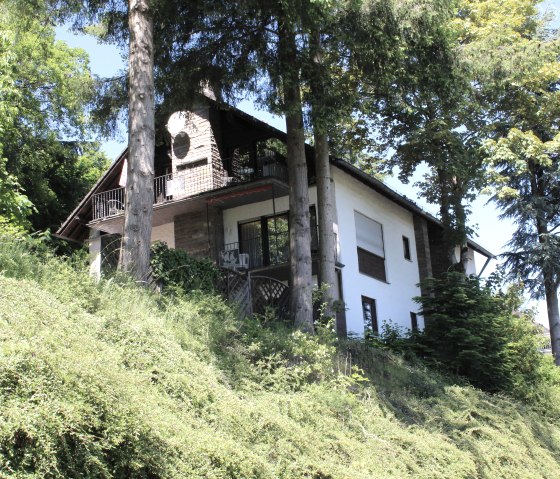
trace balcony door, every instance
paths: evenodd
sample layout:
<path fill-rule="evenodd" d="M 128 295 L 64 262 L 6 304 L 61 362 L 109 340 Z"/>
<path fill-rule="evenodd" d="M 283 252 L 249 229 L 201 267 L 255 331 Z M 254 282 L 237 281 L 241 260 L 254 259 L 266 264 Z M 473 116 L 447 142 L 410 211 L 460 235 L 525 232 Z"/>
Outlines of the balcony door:
<path fill-rule="evenodd" d="M 262 227 L 262 221 L 260 219 L 243 223 L 239 225 L 239 245 L 240 253 L 244 253 L 249 255 L 249 268 L 252 269 L 263 265 Z"/>
<path fill-rule="evenodd" d="M 289 256 L 289 237 L 288 212 L 274 216 L 264 216 L 255 220 L 250 221 L 239 224 L 239 244 L 241 253 L 245 253 L 249 255 L 249 268 L 255 268 L 288 262 Z"/>
<path fill-rule="evenodd" d="M 239 245 L 240 253 L 245 253 L 249 255 L 249 269 L 285 263 L 289 262 L 289 216 L 288 211 L 280 214 L 274 215 L 263 216 L 257 219 L 245 222 L 239 224 Z M 318 240 L 315 205 L 310 205 L 311 252 L 315 254 L 318 250 Z"/>

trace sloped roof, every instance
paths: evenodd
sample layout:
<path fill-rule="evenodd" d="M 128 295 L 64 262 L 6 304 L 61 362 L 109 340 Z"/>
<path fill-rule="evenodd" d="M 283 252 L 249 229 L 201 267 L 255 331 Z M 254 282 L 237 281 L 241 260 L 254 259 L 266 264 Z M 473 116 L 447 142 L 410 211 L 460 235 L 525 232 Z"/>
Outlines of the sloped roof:
<path fill-rule="evenodd" d="M 120 172 L 120 165 L 126 157 L 128 149 L 125 149 L 107 171 L 93 187 L 57 231 L 55 236 L 79 242 L 79 237 L 83 236 L 83 229 L 80 235 L 80 229 L 86 227 L 85 223 L 80 221 L 80 218 L 84 218 L 91 209 L 91 198 L 96 192 L 101 191 L 103 186 L 113 181 Z M 441 227 L 444 227 L 440 220 L 425 211 L 409 199 L 393 190 L 383 182 L 360 170 L 345 160 L 331 157 L 331 164 L 335 166 L 385 197 L 406 209 L 424 218 L 428 221 Z M 234 107 L 218 101 L 207 98 L 205 100 L 212 106 L 219 110 L 228 111 L 237 117 L 261 129 L 269 131 L 273 137 L 285 139 L 286 133 L 253 116 Z M 467 243 L 473 250 L 488 258 L 495 258 L 493 254 L 474 241 L 469 239 Z M 307 149 L 312 149 L 311 145 L 306 145 Z"/>
<path fill-rule="evenodd" d="M 100 178 L 72 212 L 56 232 L 54 236 L 72 241 L 81 243 L 81 239 L 84 235 L 87 228 L 85 218 L 89 216 L 92 208 L 92 198 L 94 194 L 100 191 L 104 191 L 106 186 L 114 181 L 120 175 L 122 164 L 128 153 L 127 147 L 111 165 L 107 171 Z"/>

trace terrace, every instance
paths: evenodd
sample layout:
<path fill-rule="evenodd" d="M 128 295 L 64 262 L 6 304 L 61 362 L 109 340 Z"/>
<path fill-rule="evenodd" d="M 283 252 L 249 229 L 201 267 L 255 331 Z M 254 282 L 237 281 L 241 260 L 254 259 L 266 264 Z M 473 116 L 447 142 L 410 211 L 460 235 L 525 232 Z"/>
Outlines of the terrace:
<path fill-rule="evenodd" d="M 190 197 L 204 192 L 265 178 L 275 178 L 287 184 L 288 178 L 288 173 L 284 157 L 274 152 L 268 151 L 251 163 L 245 162 L 236 157 L 229 158 L 223 161 L 228 169 L 207 167 L 206 159 L 196 162 L 174 175 L 168 174 L 156 177 L 153 185 L 154 197 L 153 201 L 154 205 L 170 202 L 178 199 Z M 101 220 L 122 214 L 124 210 L 125 198 L 125 187 L 120 187 L 94 194 L 92 198 L 92 221 Z"/>

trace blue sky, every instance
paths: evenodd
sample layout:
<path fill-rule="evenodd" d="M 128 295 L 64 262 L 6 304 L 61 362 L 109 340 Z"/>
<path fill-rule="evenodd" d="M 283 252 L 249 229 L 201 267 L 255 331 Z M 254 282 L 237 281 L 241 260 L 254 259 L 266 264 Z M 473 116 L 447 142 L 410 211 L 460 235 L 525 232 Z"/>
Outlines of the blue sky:
<path fill-rule="evenodd" d="M 476 231 L 474 238 L 481 245 L 495 254 L 499 254 L 504 251 L 504 247 L 514 230 L 514 225 L 509 221 L 498 220 L 498 213 L 492 204 L 488 204 L 488 197 L 480 196 L 472 205 L 471 225 Z M 112 77 L 125 67 L 126 59 L 123 55 L 115 46 L 99 44 L 92 36 L 73 34 L 63 27 L 58 27 L 56 37 L 74 47 L 80 47 L 87 51 L 90 57 L 90 66 L 93 73 L 102 77 Z M 423 199 L 418 197 L 417 191 L 413 186 L 415 178 L 420 179 L 423 173 L 419 170 L 409 184 L 405 185 L 400 182 L 395 177 L 386 179 L 387 184 L 395 190 L 413 200 L 428 212 L 437 215 L 437 208 L 433 205 L 427 204 Z M 250 100 L 246 100 L 237 105 L 237 107 L 274 126 L 285 131 L 283 118 L 273 116 L 265 111 L 255 109 Z M 116 139 L 103 141 L 103 149 L 110 158 L 116 158 L 126 145 L 126 132 L 124 124 L 121 132 Z M 543 9 L 552 11 L 555 15 L 557 25 L 560 18 L 560 0 L 548 0 L 542 3 Z M 542 301 L 537 304 L 538 310 L 538 320 L 544 324 L 548 323 L 546 312 L 546 304 Z M 485 274 L 490 272 L 495 268 L 496 260 L 486 269 Z M 477 265 L 479 269 L 484 262 L 483 258 L 477 258 Z"/>

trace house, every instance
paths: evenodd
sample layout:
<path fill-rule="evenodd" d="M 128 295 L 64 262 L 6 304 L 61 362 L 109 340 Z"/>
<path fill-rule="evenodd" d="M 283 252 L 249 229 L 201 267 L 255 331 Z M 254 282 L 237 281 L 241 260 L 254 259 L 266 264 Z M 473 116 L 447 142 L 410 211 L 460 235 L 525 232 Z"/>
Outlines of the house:
<path fill-rule="evenodd" d="M 152 239 L 164 241 L 172 248 L 181 248 L 194 255 L 211 257 L 220 266 L 248 272 L 254 277 L 266 277 L 286 285 L 289 277 L 288 172 L 285 159 L 285 134 L 241 111 L 206 98 L 189 112 L 177 112 L 171 116 L 167 125 L 171 145 L 156 148 Z M 423 328 L 413 297 L 421 294 L 418 284 L 422 279 L 442 271 L 441 225 L 438 220 L 379 181 L 339 158 L 331 160 L 331 172 L 334 185 L 335 222 L 333 226 L 336 248 L 337 292 L 347 309 L 336 318 L 339 331 L 358 334 L 379 329 L 383 321 L 390 321 L 404 328 Z M 57 236 L 90 245 L 92 275 L 98 275 L 113 263 L 123 225 L 124 187 L 126 179 L 126 150 L 111 166 L 58 230 Z M 317 253 L 317 198 L 312 147 L 307 146 L 307 155 L 312 233 L 312 253 Z M 469 241 L 467 272 L 475 274 L 475 252 L 489 260 L 493 255 L 473 241 Z M 316 254 L 313 263 L 313 275 L 317 270 Z"/>

